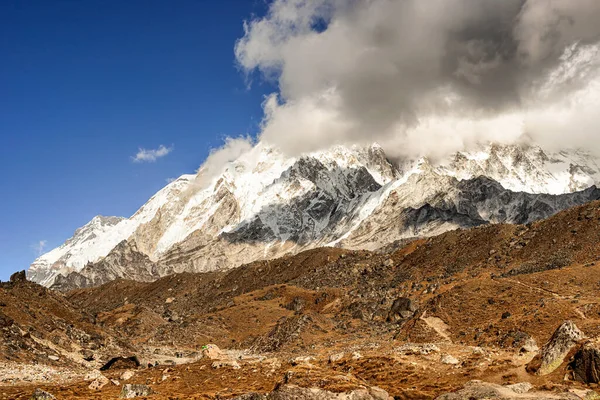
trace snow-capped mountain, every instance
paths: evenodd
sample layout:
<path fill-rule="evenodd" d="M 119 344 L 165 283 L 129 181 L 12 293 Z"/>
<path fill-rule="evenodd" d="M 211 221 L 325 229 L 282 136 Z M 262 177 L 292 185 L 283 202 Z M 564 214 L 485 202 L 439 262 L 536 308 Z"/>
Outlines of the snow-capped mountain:
<path fill-rule="evenodd" d="M 130 218 L 96 217 L 62 245 L 34 261 L 28 272 L 29 279 L 51 286 L 58 275 L 72 275 L 71 281 L 60 278 L 62 287 L 94 285 L 119 277 L 147 280 L 173 272 L 213 270 L 235 266 L 255 259 L 268 258 L 317 246 L 332 245 L 356 248 L 374 248 L 401 238 L 439 233 L 445 230 L 491 222 L 527 222 L 548 216 L 570 206 L 598 198 L 596 189 L 573 193 L 591 186 L 599 180 L 600 170 L 594 158 L 580 150 L 550 154 L 535 146 L 508 146 L 490 145 L 472 152 L 462 152 L 435 164 L 424 158 L 415 161 L 405 160 L 394 166 L 387 158 L 382 148 L 376 145 L 366 148 L 337 146 L 329 150 L 294 158 L 287 157 L 265 144 L 260 143 L 226 167 L 219 175 L 208 177 L 202 169 L 197 175 L 184 175 L 161 190 Z M 132 270 L 132 259 L 136 262 L 140 271 Z"/>

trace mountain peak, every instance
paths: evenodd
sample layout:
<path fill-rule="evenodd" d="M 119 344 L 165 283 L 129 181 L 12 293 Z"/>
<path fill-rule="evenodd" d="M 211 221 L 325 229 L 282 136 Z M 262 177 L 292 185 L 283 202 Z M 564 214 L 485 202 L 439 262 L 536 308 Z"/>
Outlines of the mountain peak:
<path fill-rule="evenodd" d="M 136 251 L 147 256 L 150 261 L 166 263 L 172 271 L 202 271 L 230 267 L 249 260 L 267 258 L 321 245 L 366 246 L 415 234 L 427 234 L 488 221 L 512 221 L 524 218 L 508 206 L 520 207 L 536 198 L 525 193 L 563 194 L 585 189 L 600 180 L 600 169 L 592 157 L 580 152 L 547 153 L 535 146 L 489 144 L 473 151 L 462 151 L 436 163 L 425 157 L 403 163 L 401 168 L 389 161 L 382 146 L 335 146 L 331 149 L 289 158 L 266 143 L 260 143 L 225 166 L 220 174 L 183 175 L 160 190 L 130 218 L 96 216 L 61 246 L 38 258 L 27 272 L 30 279 L 49 286 L 58 274 L 66 275 L 104 258 L 120 243 L 126 240 L 136 244 Z M 547 203 L 535 215 L 539 217 L 594 196 L 595 191 Z M 116 262 L 111 265 L 111 276 L 123 273 Z M 405 218 L 391 231 L 386 231 L 397 218 Z M 501 195 L 506 203 L 490 198 L 492 194 Z M 381 237 L 374 238 L 373 233 L 382 229 Z"/>

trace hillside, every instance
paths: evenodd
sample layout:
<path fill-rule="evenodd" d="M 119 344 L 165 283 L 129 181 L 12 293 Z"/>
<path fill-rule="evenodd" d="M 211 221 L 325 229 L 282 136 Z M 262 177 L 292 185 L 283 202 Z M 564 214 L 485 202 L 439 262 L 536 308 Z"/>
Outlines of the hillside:
<path fill-rule="evenodd" d="M 595 388 L 572 380 L 567 362 L 549 375 L 541 376 L 528 373 L 525 368 L 562 322 L 572 320 L 589 338 L 600 336 L 600 308 L 597 295 L 599 283 L 592 277 L 600 275 L 600 202 L 596 201 L 564 211 L 546 220 L 523 225 L 496 224 L 449 232 L 433 237 L 414 240 L 389 253 L 328 248 L 315 249 L 267 261 L 258 261 L 224 272 L 174 274 L 149 283 L 117 279 L 98 287 L 70 291 L 62 300 L 70 308 L 93 318 L 95 328 L 129 343 L 141 359 L 161 367 L 136 370 L 131 382 L 149 385 L 158 393 L 150 398 L 232 398 L 248 392 L 266 393 L 281 384 L 343 392 L 378 386 L 399 399 L 429 399 L 460 388 L 473 379 L 500 384 L 530 382 L 541 394 L 531 398 L 582 398 L 566 392 Z M 89 383 L 76 380 L 61 387 L 39 383 L 0 388 L 9 398 L 26 398 L 38 385 L 61 398 L 117 398 L 122 387 L 110 383 L 97 392 L 88 388 Z M 211 343 L 221 347 L 219 366 L 203 349 Z M 104 372 L 106 376 L 121 383 L 121 370 Z M 48 291 L 33 283 L 24 283 L 39 291 Z M 11 318 L 19 323 L 24 317 L 11 313 Z M 13 308 L 16 299 L 6 302 Z M 107 356 L 97 355 L 103 363 Z M 19 298 L 18 302 L 36 301 Z"/>

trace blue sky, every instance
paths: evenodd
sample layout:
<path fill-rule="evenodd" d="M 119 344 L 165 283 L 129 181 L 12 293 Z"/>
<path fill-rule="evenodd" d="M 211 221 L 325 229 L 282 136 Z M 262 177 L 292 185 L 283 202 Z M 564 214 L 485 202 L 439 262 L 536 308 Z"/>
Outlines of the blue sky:
<path fill-rule="evenodd" d="M 26 268 L 36 256 L 36 244 L 46 240 L 46 250 L 56 247 L 97 214 L 129 216 L 172 177 L 195 171 L 212 148 L 219 146 L 225 136 L 256 135 L 262 115 L 261 104 L 265 94 L 274 91 L 267 83 L 257 83 L 248 90 L 243 74 L 236 68 L 233 48 L 236 40 L 243 35 L 243 20 L 265 13 L 266 5 L 262 0 L 94 1 L 26 1 L 8 0 L 0 3 L 0 183 L 0 280 L 6 280 L 11 272 Z M 173 151 L 153 162 L 134 162 L 132 158 L 140 148 L 157 149 L 161 145 Z"/>

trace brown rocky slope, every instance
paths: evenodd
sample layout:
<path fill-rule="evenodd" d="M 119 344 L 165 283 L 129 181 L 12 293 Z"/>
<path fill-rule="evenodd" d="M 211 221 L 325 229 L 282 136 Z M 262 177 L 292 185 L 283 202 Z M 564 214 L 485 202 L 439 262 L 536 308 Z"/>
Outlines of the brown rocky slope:
<path fill-rule="evenodd" d="M 64 296 L 49 292 L 50 301 L 62 302 L 73 313 L 66 320 L 89 319 L 90 328 L 110 337 L 122 338 L 143 360 L 163 366 L 139 369 L 131 382 L 149 384 L 157 393 L 150 398 L 230 398 L 250 392 L 268 393 L 279 384 L 321 388 L 335 393 L 378 386 L 397 398 L 427 399 L 460 389 L 467 381 L 478 379 L 498 384 L 530 382 L 539 390 L 558 394 L 573 390 L 588 390 L 596 386 L 565 379 L 567 362 L 545 377 L 526 372 L 526 366 L 536 353 L 535 342 L 541 347 L 564 320 L 571 320 L 589 337 L 600 336 L 600 256 L 600 202 L 592 202 L 529 225 L 495 225 L 449 232 L 429 239 L 415 240 L 390 253 L 323 248 L 273 260 L 256 262 L 225 272 L 172 275 L 150 283 L 117 280 L 96 288 L 75 290 Z M 41 385 L 59 398 L 117 398 L 121 389 L 112 382 L 96 392 L 88 388 L 89 382 L 75 381 L 68 385 Z M 8 398 L 28 398 L 36 385 L 0 386 Z M 213 343 L 226 350 L 220 355 L 227 363 L 217 365 L 202 354 L 204 345 Z M 11 310 L 16 302 L 38 301 L 30 295 L 25 298 L 3 300 Z M 23 325 L 26 317 L 11 311 L 10 318 Z M 122 384 L 119 372 L 108 371 L 106 375 Z M 94 357 L 107 362 L 109 354 L 97 352 Z M 18 283 L 31 286 L 31 291 L 43 290 L 31 283 Z M 124 346 L 111 355 L 125 355 Z"/>

